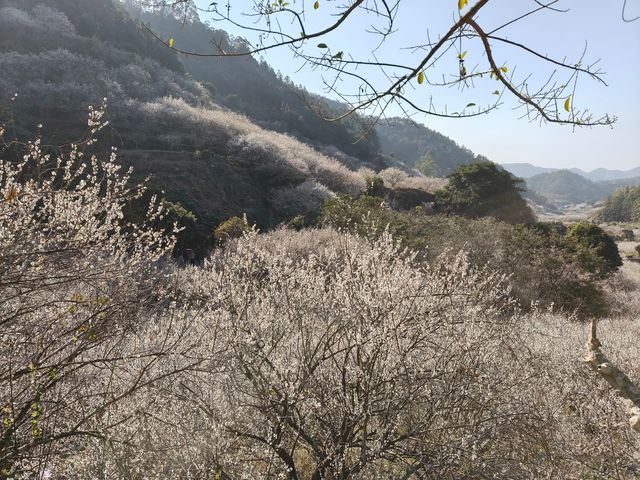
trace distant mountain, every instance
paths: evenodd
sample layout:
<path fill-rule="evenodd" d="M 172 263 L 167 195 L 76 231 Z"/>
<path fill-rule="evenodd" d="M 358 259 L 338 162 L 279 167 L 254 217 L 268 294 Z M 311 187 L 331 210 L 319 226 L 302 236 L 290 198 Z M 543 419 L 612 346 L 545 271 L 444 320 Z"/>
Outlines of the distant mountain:
<path fill-rule="evenodd" d="M 625 186 L 634 185 L 640 185 L 640 177 L 597 182 L 592 181 L 578 174 L 568 170 L 558 170 L 553 172 L 543 173 L 526 179 L 528 190 L 542 196 L 555 206 L 562 206 L 583 203 L 594 203 L 602 201 L 616 190 Z"/>
<path fill-rule="evenodd" d="M 532 190 L 548 199 L 553 205 L 560 206 L 582 203 L 592 203 L 604 199 L 609 193 L 604 187 L 581 176 L 568 170 L 559 170 L 552 172 L 539 174 L 526 180 L 528 189 Z"/>
<path fill-rule="evenodd" d="M 501 164 L 502 167 L 517 177 L 526 179 L 540 174 L 552 172 L 557 171 L 557 169 L 551 168 L 540 167 L 533 165 L 529 163 L 507 163 L 505 164 Z"/>
<path fill-rule="evenodd" d="M 589 172 L 586 172 L 579 169 L 571 169 L 572 172 L 579 174 L 592 181 L 603 181 L 623 179 L 628 179 L 640 176 L 640 166 L 627 171 L 617 170 L 609 170 L 605 168 L 599 168 Z"/>
<path fill-rule="evenodd" d="M 625 171 L 621 170 L 611 170 L 604 168 L 599 168 L 588 172 L 578 168 L 565 169 L 571 172 L 579 175 L 594 182 L 623 179 L 628 179 L 640 176 L 640 167 Z M 504 169 L 521 178 L 529 178 L 544 173 L 549 173 L 558 171 L 563 169 L 536 166 L 529 163 L 507 163 L 501 165 Z"/>
<path fill-rule="evenodd" d="M 601 181 L 597 183 L 607 188 L 611 192 L 629 186 L 640 186 L 640 175 L 635 177 L 612 180 Z"/>

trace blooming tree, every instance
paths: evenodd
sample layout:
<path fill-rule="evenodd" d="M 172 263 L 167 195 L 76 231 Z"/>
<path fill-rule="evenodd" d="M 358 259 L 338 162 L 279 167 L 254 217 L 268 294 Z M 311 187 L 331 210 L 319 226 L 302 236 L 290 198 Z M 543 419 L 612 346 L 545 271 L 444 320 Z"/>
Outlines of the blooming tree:
<path fill-rule="evenodd" d="M 144 187 L 130 185 L 130 172 L 123 172 L 116 162 L 115 150 L 106 161 L 83 153 L 94 146 L 96 134 L 107 125 L 104 107 L 89 111 L 88 134 L 83 140 L 54 155 L 45 152 L 38 138 L 23 145 L 3 140 L 0 167 L 0 476 L 32 476 L 42 472 L 47 460 L 74 449 L 76 438 L 84 436 L 104 437 L 111 423 L 124 420 L 105 413 L 107 409 L 152 380 L 147 371 L 172 346 L 169 336 L 144 341 L 145 333 L 152 330 L 160 336 L 164 329 L 150 323 L 153 316 L 153 303 L 160 291 L 157 280 L 151 281 L 155 266 L 172 246 L 175 239 L 152 226 L 162 215 L 161 208 L 153 201 L 141 225 L 124 220 L 124 211 L 129 202 L 142 194 Z"/>

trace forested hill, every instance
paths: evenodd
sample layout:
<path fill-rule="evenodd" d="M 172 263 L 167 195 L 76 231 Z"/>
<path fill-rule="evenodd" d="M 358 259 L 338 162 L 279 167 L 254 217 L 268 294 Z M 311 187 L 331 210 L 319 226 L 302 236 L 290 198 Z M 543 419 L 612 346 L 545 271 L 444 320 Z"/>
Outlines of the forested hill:
<path fill-rule="evenodd" d="M 356 159 L 342 158 L 353 167 L 364 165 L 378 169 L 388 166 L 381 157 L 379 143 L 375 131 L 363 136 L 369 129 L 362 118 L 352 115 L 340 122 L 327 122 L 307 106 L 307 101 L 317 103 L 318 110 L 326 107 L 321 100 L 277 73 L 266 63 L 251 57 L 198 57 L 182 55 L 180 59 L 188 73 L 207 88 L 216 102 L 238 112 L 245 114 L 264 128 L 289 134 L 319 149 L 334 152 L 338 150 Z M 165 39 L 174 38 L 175 46 L 185 51 L 204 53 L 218 53 L 218 45 L 227 53 L 246 51 L 245 41 L 230 36 L 224 31 L 211 28 L 203 23 L 195 16 L 190 16 L 186 25 L 181 11 L 142 9 L 135 0 L 127 0 L 123 4 L 133 16 L 138 18 Z"/>
<path fill-rule="evenodd" d="M 428 153 L 434 163 L 431 174 L 444 175 L 457 165 L 474 162 L 476 156 L 468 149 L 459 146 L 446 136 L 408 120 L 396 118 L 377 123 L 376 129 L 369 131 L 366 120 L 353 116 L 340 123 L 327 123 L 309 109 L 303 98 L 338 112 L 345 110 L 339 103 L 309 93 L 274 71 L 269 65 L 251 58 L 207 58 L 182 56 L 181 59 L 187 71 L 211 91 L 216 102 L 247 115 L 264 127 L 277 131 L 288 133 L 329 152 L 334 152 L 336 146 L 340 151 L 357 158 L 366 165 L 378 169 L 390 166 L 411 169 Z M 140 8 L 136 0 L 126 0 L 124 4 L 129 11 L 159 33 L 164 38 L 172 38 L 180 49 L 196 52 L 213 52 L 217 48 L 210 43 L 213 38 L 226 52 L 241 51 L 246 47 L 242 41 L 231 37 L 224 31 L 210 28 L 191 14 L 186 25 L 180 11 L 173 12 Z M 353 161 L 343 157 L 352 167 L 357 166 Z M 361 139 L 363 132 L 369 133 Z"/>
<path fill-rule="evenodd" d="M 559 170 L 552 172 L 539 174 L 526 179 L 527 188 L 543 196 L 554 205 L 559 206 L 582 203 L 595 203 L 603 200 L 616 190 L 625 186 L 640 184 L 640 177 L 615 180 L 594 182 L 568 170 Z"/>
<path fill-rule="evenodd" d="M 118 4 L 114 5 L 111 0 L 0 0 L 0 8 L 4 8 L 2 18 L 3 30 L 0 34 L 0 48 L 1 52 L 12 51 L 24 53 L 63 48 L 76 54 L 92 56 L 109 56 L 103 50 L 104 44 L 114 48 L 109 60 L 112 64 L 121 61 L 128 53 L 130 60 L 134 54 L 156 61 L 163 67 L 176 71 L 183 72 L 183 66 L 173 54 L 150 35 L 141 30 L 137 22 L 122 8 Z"/>
<path fill-rule="evenodd" d="M 59 144 L 78 140 L 87 127 L 87 109 L 108 99 L 109 128 L 104 130 L 95 148 L 103 148 L 106 156 L 111 145 L 118 147 L 121 161 L 133 167 L 138 179 L 150 176 L 152 189 L 165 191 L 169 201 L 182 205 L 174 209 L 177 216 L 188 210 L 195 214 L 200 235 L 208 237 L 215 226 L 229 217 L 245 213 L 262 228 L 273 226 L 296 215 L 319 208 L 326 199 L 339 194 L 356 194 L 364 189 L 365 179 L 337 161 L 288 136 L 262 128 L 245 117 L 217 105 L 206 88 L 185 73 L 173 53 L 155 39 L 117 3 L 106 0 L 38 0 L 0 0 L 0 17 L 0 124 L 9 124 L 7 132 L 21 140 L 31 139 L 37 130 L 41 132 L 44 144 Z"/>
<path fill-rule="evenodd" d="M 423 162 L 422 169 L 428 175 L 444 176 L 459 164 L 467 164 L 486 159 L 477 156 L 468 149 L 460 146 L 447 137 L 422 125 L 403 118 L 392 118 L 384 122 L 380 122 L 376 128 L 382 150 L 386 154 L 412 168 Z"/>

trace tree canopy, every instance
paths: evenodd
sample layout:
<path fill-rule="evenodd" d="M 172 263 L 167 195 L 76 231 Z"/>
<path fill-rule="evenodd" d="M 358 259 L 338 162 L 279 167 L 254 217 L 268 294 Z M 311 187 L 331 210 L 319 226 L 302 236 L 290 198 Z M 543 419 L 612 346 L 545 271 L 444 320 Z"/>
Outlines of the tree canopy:
<path fill-rule="evenodd" d="M 462 215 L 472 218 L 491 216 L 497 219 L 511 223 L 530 223 L 534 221 L 533 214 L 520 193 L 524 190 L 522 186 L 524 181 L 515 177 L 494 163 L 487 161 L 459 166 L 446 176 L 449 182 L 445 188 L 437 192 L 437 209 L 447 213 Z"/>
<path fill-rule="evenodd" d="M 602 265 L 593 265 L 592 270 L 606 273 L 617 270 L 623 263 L 617 246 L 614 240 L 599 226 L 586 222 L 580 222 L 569 226 L 567 236 L 576 246 L 579 250 L 586 251 L 592 251 L 600 261 Z"/>
<path fill-rule="evenodd" d="M 640 221 L 640 187 L 626 187 L 615 192 L 607 199 L 599 215 L 602 220 L 607 221 L 618 221 L 625 222 Z"/>

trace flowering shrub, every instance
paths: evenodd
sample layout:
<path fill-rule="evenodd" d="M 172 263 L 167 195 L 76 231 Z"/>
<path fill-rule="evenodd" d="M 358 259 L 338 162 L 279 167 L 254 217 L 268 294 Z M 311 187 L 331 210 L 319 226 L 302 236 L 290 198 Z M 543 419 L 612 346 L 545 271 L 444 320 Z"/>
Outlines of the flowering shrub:
<path fill-rule="evenodd" d="M 334 193 L 324 186 L 312 180 L 306 180 L 305 182 L 293 187 L 286 187 L 275 190 L 272 197 L 271 204 L 279 213 L 287 218 L 291 218 L 297 215 L 310 215 L 314 217 L 318 215 L 322 207 L 327 200 L 336 197 Z"/>
<path fill-rule="evenodd" d="M 446 178 L 421 176 L 416 176 L 412 177 L 409 177 L 397 183 L 397 188 L 412 188 L 425 191 L 429 193 L 433 193 L 447 186 L 447 182 Z"/>
<path fill-rule="evenodd" d="M 55 155 L 47 154 L 37 139 L 20 147 L 7 142 L 0 161 L 0 476 L 9 478 L 240 479 L 499 478 L 633 478 L 640 474 L 640 437 L 631 430 L 621 400 L 610 394 L 608 385 L 579 361 L 587 333 L 581 324 L 535 308 L 525 315 L 514 304 L 506 276 L 470 263 L 468 254 L 444 249 L 428 262 L 400 246 L 386 230 L 367 239 L 329 229 L 294 231 L 282 229 L 264 236 L 246 227 L 200 267 L 175 268 L 165 257 L 175 241 L 162 225 L 162 202 L 151 201 L 147 214 L 136 224 L 124 220 L 123 208 L 144 193 L 117 164 L 115 152 L 105 161 L 82 153 L 105 123 L 103 108 L 90 111 L 87 139 Z M 620 319 L 600 325 L 610 359 L 632 379 L 639 377 L 638 321 Z"/>
<path fill-rule="evenodd" d="M 0 178 L 0 476 L 33 478 L 46 464 L 45 459 L 77 448 L 74 438 L 86 435 L 103 436 L 110 421 L 103 416 L 106 408 L 116 403 L 128 391 L 134 391 L 142 380 L 143 369 L 136 369 L 128 360 L 139 355 L 155 356 L 155 342 L 143 345 L 135 340 L 146 328 L 153 315 L 143 316 L 150 298 L 157 294 L 158 283 L 151 282 L 155 264 L 172 247 L 173 238 L 149 226 L 162 216 L 161 208 L 153 201 L 142 224 L 131 224 L 123 221 L 123 209 L 128 202 L 142 194 L 143 188 L 129 186 L 130 172 L 122 172 L 116 161 L 115 152 L 106 160 L 85 156 L 82 150 L 94 144 L 93 136 L 106 125 L 103 109 L 91 109 L 89 117 L 89 135 L 83 142 L 71 146 L 67 152 L 55 156 L 44 152 L 38 138 L 23 145 L 23 155 L 12 161 L 11 152 L 16 145 L 2 142 Z"/>
<path fill-rule="evenodd" d="M 381 171 L 378 174 L 383 180 L 385 184 L 392 188 L 397 186 L 400 183 L 408 179 L 409 175 L 404 171 L 398 168 L 392 167 L 393 168 L 388 168 Z"/>
<path fill-rule="evenodd" d="M 127 408 L 144 412 L 111 432 L 114 438 L 128 438 L 127 444 L 94 441 L 73 460 L 60 465 L 60 471 L 77 478 L 90 478 L 99 471 L 111 478 L 418 478 L 426 472 L 438 478 L 567 478 L 576 473 L 632 478 L 638 471 L 638 437 L 630 430 L 619 401 L 609 396 L 605 385 L 578 361 L 586 336 L 581 325 L 542 311 L 524 315 L 513 309 L 502 276 L 470 267 L 463 254 L 443 257 L 429 267 L 417 267 L 411 254 L 398 249 L 388 235 L 372 243 L 330 230 L 293 232 L 285 229 L 266 235 L 250 233 L 217 252 L 203 269 L 189 268 L 175 272 L 181 300 L 170 316 L 190 318 L 200 343 L 188 352 L 189 358 L 211 358 L 206 364 L 155 383 L 150 391 L 127 403 Z M 639 351 L 624 332 L 638 325 L 628 321 L 620 326 L 604 322 L 605 342 L 619 353 L 613 359 L 637 379 Z"/>

